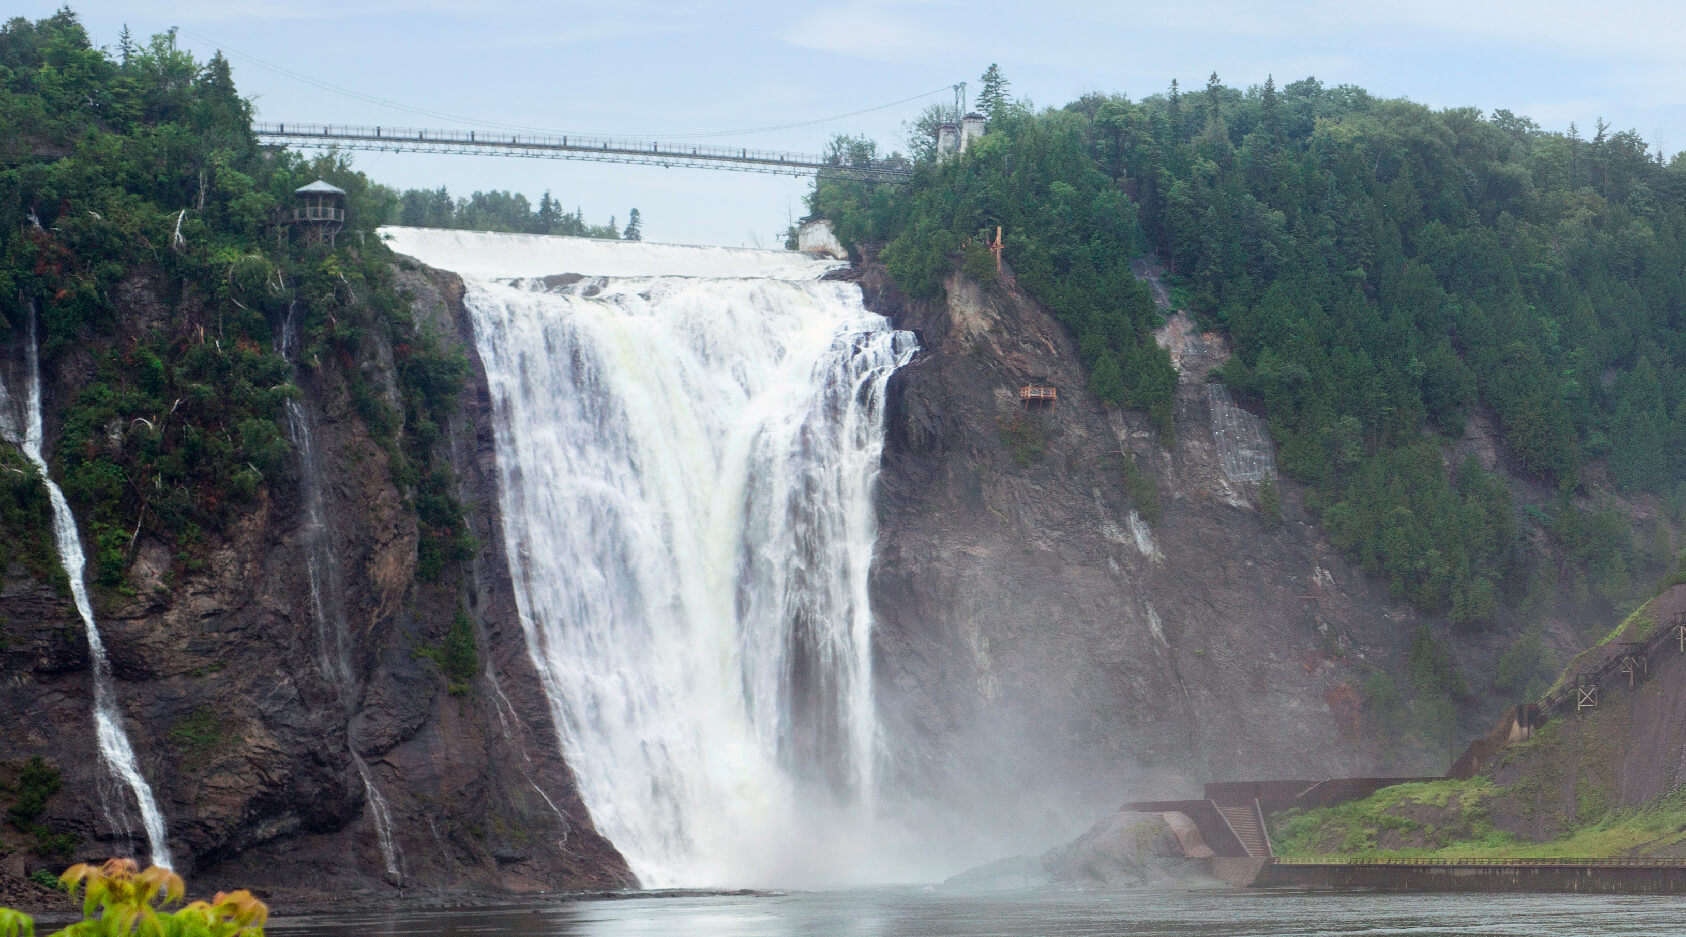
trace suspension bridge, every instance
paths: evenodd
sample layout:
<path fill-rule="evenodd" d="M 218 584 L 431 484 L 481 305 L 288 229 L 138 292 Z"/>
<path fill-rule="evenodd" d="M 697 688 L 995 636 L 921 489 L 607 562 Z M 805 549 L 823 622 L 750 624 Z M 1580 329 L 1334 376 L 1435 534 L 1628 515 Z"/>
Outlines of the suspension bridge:
<path fill-rule="evenodd" d="M 803 176 L 815 174 L 878 183 L 906 183 L 913 175 L 912 165 L 903 159 L 856 159 L 774 150 L 567 135 L 522 134 L 480 130 L 455 130 L 322 124 L 261 122 L 252 124 L 259 141 L 296 148 L 334 147 L 351 150 L 571 159 L 680 168 L 704 168 Z"/>

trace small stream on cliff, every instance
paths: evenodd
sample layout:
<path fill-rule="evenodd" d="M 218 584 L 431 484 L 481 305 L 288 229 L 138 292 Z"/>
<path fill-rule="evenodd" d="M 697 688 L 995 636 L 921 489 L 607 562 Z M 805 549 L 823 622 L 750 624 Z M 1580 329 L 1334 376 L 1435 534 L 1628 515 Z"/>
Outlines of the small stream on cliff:
<path fill-rule="evenodd" d="M 307 934 L 331 937 L 643 937 L 1099 937 L 1333 937 L 1339 935 L 1434 937 L 1535 937 L 1539 935 L 1676 935 L 1686 914 L 1686 901 L 1676 898 L 1519 894 L 1393 894 L 1211 889 L 1190 891 L 1147 888 L 1109 891 L 1034 891 L 970 896 L 910 888 L 756 896 L 652 897 L 466 911 L 398 914 L 351 914 L 336 918 L 275 919 L 267 930 L 274 935 Z"/>
<path fill-rule="evenodd" d="M 310 413 L 298 399 L 287 399 L 285 406 L 285 425 L 288 436 L 298 454 L 306 517 L 303 529 L 311 618 L 317 631 L 319 660 L 323 675 L 332 681 L 349 716 L 353 712 L 355 687 L 348 649 L 348 636 L 342 597 L 344 588 L 333 542 L 331 524 L 324 507 L 322 470 L 315 444 Z M 402 858 L 394 836 L 390 805 L 378 787 L 366 761 L 359 752 L 349 725 L 347 739 L 349 756 L 363 787 L 387 879 L 395 884 L 402 881 Z M 289 305 L 276 350 L 296 369 L 294 357 L 299 341 L 296 303 Z"/>
<path fill-rule="evenodd" d="M 396 250 L 461 275 L 492 400 L 503 528 L 523 630 L 551 703 L 561 745 L 596 824 L 647 886 L 839 884 L 912 878 L 875 803 L 879 738 L 872 682 L 868 574 L 876 532 L 872 494 L 882 449 L 884 385 L 916 349 L 912 336 L 865 309 L 857 285 L 820 279 L 836 265 L 793 253 L 398 228 L 384 230 Z"/>
<path fill-rule="evenodd" d="M 85 558 L 77 522 L 59 485 L 53 480 L 43 452 L 44 439 L 37 311 L 31 302 L 26 355 L 28 382 L 21 439 L 8 414 L 7 434 L 40 473 L 51 501 L 55 542 L 76 609 L 84 625 L 92 673 L 95 732 L 100 758 L 121 790 L 109 792 L 104 784 L 99 785 L 107 820 L 117 835 L 128 836 L 131 830 L 123 791 L 136 800 L 152 863 L 169 869 L 171 861 L 164 819 L 150 785 L 143 776 L 117 707 L 112 670 L 94 615 L 85 582 Z M 0 387 L 0 400 L 10 396 Z"/>

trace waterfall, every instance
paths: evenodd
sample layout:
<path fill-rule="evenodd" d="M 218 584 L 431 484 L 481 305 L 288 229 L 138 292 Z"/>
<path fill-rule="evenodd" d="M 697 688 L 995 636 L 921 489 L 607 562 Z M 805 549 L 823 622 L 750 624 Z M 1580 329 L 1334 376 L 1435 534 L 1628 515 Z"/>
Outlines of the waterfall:
<path fill-rule="evenodd" d="M 881 453 L 884 387 L 915 349 L 913 338 L 864 308 L 857 285 L 818 280 L 828 265 L 790 253 L 388 229 L 394 248 L 446 269 L 465 269 L 466 301 L 491 392 L 504 534 L 528 646 L 550 698 L 560 740 L 594 820 L 647 886 L 836 883 L 888 875 L 873 847 L 877 728 L 872 686 L 867 580 L 875 532 L 872 493 Z M 582 270 L 616 277 L 515 279 Z"/>
<path fill-rule="evenodd" d="M 149 785 L 142 774 L 116 704 L 111 667 L 93 614 L 84 579 L 85 559 L 75 518 L 59 486 L 52 479 L 42 449 L 44 439 L 36 312 L 31 303 L 27 353 L 27 388 L 23 440 L 11 439 L 38 470 L 48 491 L 53 517 L 55 541 L 77 611 L 85 626 L 93 672 L 94 716 L 99 753 L 115 780 L 136 798 L 153 864 L 164 868 L 172 867 L 164 819 Z M 112 822 L 115 827 L 127 834 L 127 824 Z"/>
<path fill-rule="evenodd" d="M 319 662 L 323 673 L 334 685 L 349 719 L 355 699 L 343 607 L 343 587 L 322 497 L 321 470 L 308 413 L 299 401 L 290 398 L 285 404 L 286 430 L 299 455 L 302 492 L 305 510 L 305 555 L 311 619 L 317 631 Z M 357 750 L 350 730 L 346 734 L 350 757 L 363 785 L 387 879 L 394 884 L 402 883 L 401 854 L 395 839 L 389 804 L 376 785 L 371 771 Z M 297 339 L 296 303 L 289 306 L 277 349 L 291 364 Z"/>

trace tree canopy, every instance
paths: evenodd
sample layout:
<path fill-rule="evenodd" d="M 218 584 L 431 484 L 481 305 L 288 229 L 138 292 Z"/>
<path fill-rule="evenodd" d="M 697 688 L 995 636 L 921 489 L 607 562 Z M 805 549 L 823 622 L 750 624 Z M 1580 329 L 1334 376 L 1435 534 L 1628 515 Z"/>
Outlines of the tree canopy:
<path fill-rule="evenodd" d="M 1125 261 L 1149 249 L 1168 263 L 1181 294 L 1207 324 L 1227 332 L 1235 353 L 1220 376 L 1266 411 L 1283 473 L 1310 486 L 1308 500 L 1341 548 L 1423 609 L 1472 623 L 1521 598 L 1539 567 L 1507 484 L 1480 466 L 1448 454 L 1474 418 L 1490 419 L 1502 442 L 1506 470 L 1561 494 L 1524 519 L 1584 564 L 1569 571 L 1613 599 L 1641 561 L 1626 531 L 1595 522 L 1584 497 L 1603 487 L 1673 494 L 1686 480 L 1686 461 L 1668 456 L 1686 441 L 1686 160 L 1655 155 L 1636 132 L 1613 132 L 1600 120 L 1592 137 L 1550 132 L 1511 112 L 1430 108 L 1312 79 L 1235 90 L 1213 74 L 1197 97 L 1172 88 L 1142 101 L 1097 93 L 1037 114 L 1013 104 L 997 108 L 983 141 L 957 161 L 924 160 L 913 184 L 897 189 L 826 181 L 814 195 L 814 210 L 833 219 L 845 243 L 881 243 L 888 271 L 910 295 L 933 297 L 986 225 L 1007 227 L 1005 260 L 1077 336 L 1095 393 L 1107 402 L 1153 410 L 1165 426 L 1174 378 L 1150 335 L 1158 319 Z M 1587 553 L 1569 533 L 1592 531 L 1600 546 Z"/>

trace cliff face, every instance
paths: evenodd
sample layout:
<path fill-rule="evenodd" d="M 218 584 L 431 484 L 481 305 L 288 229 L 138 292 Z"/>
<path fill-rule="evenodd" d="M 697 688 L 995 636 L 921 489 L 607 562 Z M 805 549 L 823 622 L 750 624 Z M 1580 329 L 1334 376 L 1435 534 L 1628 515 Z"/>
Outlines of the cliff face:
<path fill-rule="evenodd" d="M 313 433 L 325 536 L 337 566 L 332 577 L 317 569 L 321 597 L 344 623 L 343 663 L 336 661 L 334 622 L 314 614 L 303 460 L 198 561 L 187 563 L 142 536 L 127 590 L 96 594 L 96 608 L 128 732 L 167 821 L 177 866 L 199 884 L 351 891 L 382 888 L 544 890 L 627 885 L 633 879 L 615 849 L 597 834 L 560 756 L 543 689 L 526 651 L 502 548 L 487 393 L 455 276 L 407 265 L 398 275 L 419 323 L 465 351 L 474 369 L 439 445 L 454 468 L 476 556 L 432 583 L 417 579 L 417 516 L 392 480 L 392 452 L 375 441 L 353 407 L 345 370 L 357 367 L 400 414 L 390 344 L 377 338 L 362 360 L 300 373 L 303 413 Z M 96 755 L 86 643 L 69 600 L 13 565 L 0 592 L 5 680 L 0 683 L 0 761 L 40 756 L 62 773 L 63 790 L 47 802 L 46 826 L 79 836 L 75 859 L 144 852 L 145 839 Z M 471 622 L 477 662 L 473 676 L 453 694 L 438 666 L 418 651 L 444 642 L 461 608 Z M 148 278 L 125 283 L 119 340 L 165 326 L 172 315 Z M 87 361 L 76 358 L 45 377 L 49 452 L 55 428 L 52 416 L 92 375 Z M 12 856 L 3 870 L 15 876 L 46 864 L 14 836 L 0 843 Z M 376 825 L 375 794 L 386 803 L 393 875 Z M 16 394 L 22 375 L 15 353 L 5 381 Z M 113 840 L 108 814 L 134 832 Z"/>
<path fill-rule="evenodd" d="M 945 302 L 911 302 L 870 258 L 859 274 L 871 307 L 920 335 L 920 355 L 892 379 L 872 591 L 877 627 L 876 672 L 898 786 L 999 813 L 1005 826 L 1051 843 L 1130 796 L 1189 796 L 1204 779 L 1444 771 L 1454 750 L 1400 754 L 1371 744 L 1360 687 L 1371 669 L 1401 671 L 1411 635 L 1424 624 L 1446 644 L 1474 690 L 1456 746 L 1491 717 L 1479 675 L 1509 640 L 1499 634 L 1463 633 L 1419 616 L 1337 555 L 1310 522 L 1291 483 L 1282 482 L 1284 520 L 1268 524 L 1256 507 L 1256 485 L 1225 473 L 1205 376 L 1227 353 L 1218 339 L 1193 333 L 1185 316 L 1173 317 L 1161 335 L 1181 369 L 1173 441 L 1164 445 L 1143 417 L 1107 411 L 1092 397 L 1068 331 L 1019 290 L 950 278 Z M 1127 451 L 1157 487 L 1161 515 L 1155 524 L 1139 481 L 1132 502 L 1122 456 Z M 1056 410 L 1037 414 L 1020 409 L 1019 387 L 1052 384 L 1060 396 Z"/>

